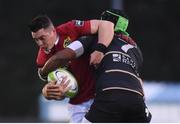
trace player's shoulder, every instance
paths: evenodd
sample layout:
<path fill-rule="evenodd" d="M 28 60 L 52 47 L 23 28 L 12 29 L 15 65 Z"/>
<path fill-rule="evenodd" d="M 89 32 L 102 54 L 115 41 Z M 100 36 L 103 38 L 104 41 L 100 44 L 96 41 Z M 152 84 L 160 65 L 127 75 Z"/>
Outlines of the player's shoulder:
<path fill-rule="evenodd" d="M 71 21 L 67 21 L 69 22 L 66 22 L 57 26 L 56 27 L 56 31 L 59 33 L 63 33 L 61 34 L 66 33 L 68 33 L 66 32 L 72 31 L 73 27 L 73 22 Z"/>
<path fill-rule="evenodd" d="M 57 26 L 58 29 L 61 28 L 67 27 L 65 28 L 72 27 L 82 27 L 86 24 L 84 23 L 90 23 L 90 20 L 71 20 L 69 21 L 68 21 L 62 24 Z"/>

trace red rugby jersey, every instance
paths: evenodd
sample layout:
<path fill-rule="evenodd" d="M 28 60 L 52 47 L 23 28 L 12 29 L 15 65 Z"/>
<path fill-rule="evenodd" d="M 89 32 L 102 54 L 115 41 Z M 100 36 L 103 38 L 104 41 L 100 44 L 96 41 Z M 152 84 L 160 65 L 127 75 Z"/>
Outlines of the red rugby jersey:
<path fill-rule="evenodd" d="M 74 20 L 69 22 L 68 22 L 57 27 L 56 26 L 56 30 L 59 35 L 59 40 L 57 44 L 53 47 L 50 53 L 45 53 L 43 49 L 40 48 L 38 53 L 37 60 L 36 59 L 38 67 L 42 67 L 49 58 L 58 51 L 62 50 L 63 49 L 71 42 L 77 39 L 81 36 L 85 35 L 90 34 L 90 21 L 82 21 Z M 79 85 L 79 91 L 76 97 L 70 99 L 70 103 L 73 104 L 78 104 L 86 101 L 94 97 L 95 84 L 95 80 L 92 72 L 92 68 L 93 67 L 89 66 L 89 56 L 83 56 L 73 61 L 72 60 L 69 66 L 71 71 L 77 80 Z"/>

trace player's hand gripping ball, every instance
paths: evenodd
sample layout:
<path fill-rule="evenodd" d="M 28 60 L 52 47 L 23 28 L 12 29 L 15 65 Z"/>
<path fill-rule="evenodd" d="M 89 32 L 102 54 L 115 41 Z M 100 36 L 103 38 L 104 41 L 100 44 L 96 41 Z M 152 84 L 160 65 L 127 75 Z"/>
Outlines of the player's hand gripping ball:
<path fill-rule="evenodd" d="M 70 84 L 69 82 L 68 87 L 70 87 L 70 88 L 65 94 L 65 96 L 69 98 L 73 98 L 75 95 L 76 97 L 76 95 L 78 91 L 78 85 L 77 81 L 73 75 L 68 71 L 67 70 L 62 68 L 60 68 L 56 69 L 56 70 L 49 73 L 48 76 L 48 81 L 55 81 L 53 80 L 57 81 L 57 84 L 60 84 L 63 78 L 63 77 L 67 76 L 67 80 L 70 80 Z"/>

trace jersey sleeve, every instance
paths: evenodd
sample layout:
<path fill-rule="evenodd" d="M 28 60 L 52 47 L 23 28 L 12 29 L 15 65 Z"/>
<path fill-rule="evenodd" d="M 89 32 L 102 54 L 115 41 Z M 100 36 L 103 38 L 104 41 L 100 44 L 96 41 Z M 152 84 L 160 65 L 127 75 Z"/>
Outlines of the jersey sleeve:
<path fill-rule="evenodd" d="M 68 45 L 67 48 L 69 48 L 73 50 L 76 54 L 76 57 L 79 57 L 84 54 L 90 54 L 93 50 L 93 48 L 97 42 L 97 36 L 93 35 L 89 36 L 83 36 L 81 37 L 77 40 Z"/>
<path fill-rule="evenodd" d="M 81 37 L 78 39 L 82 44 L 84 50 L 84 54 L 89 54 L 93 52 L 94 50 L 94 48 L 98 40 L 98 39 L 97 35 L 88 35 L 90 36 L 85 36 Z"/>
<path fill-rule="evenodd" d="M 61 25 L 56 28 L 58 32 L 63 32 L 67 34 L 70 34 L 76 37 L 79 37 L 85 35 L 89 35 L 91 32 L 90 20 L 86 21 L 77 20 L 73 20 L 71 21 L 70 21 L 66 23 Z"/>

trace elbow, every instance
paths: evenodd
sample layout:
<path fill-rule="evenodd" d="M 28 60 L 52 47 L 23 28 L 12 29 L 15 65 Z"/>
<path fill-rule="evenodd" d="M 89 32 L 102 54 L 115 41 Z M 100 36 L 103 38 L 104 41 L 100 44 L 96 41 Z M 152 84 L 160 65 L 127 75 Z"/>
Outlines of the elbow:
<path fill-rule="evenodd" d="M 102 22 L 100 24 L 109 26 L 110 27 L 114 27 L 114 23 L 110 21 L 104 20 L 99 20 Z"/>

